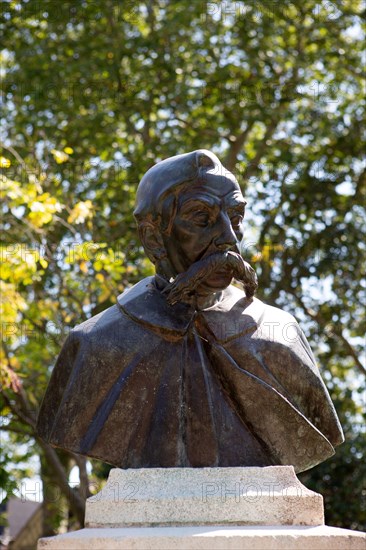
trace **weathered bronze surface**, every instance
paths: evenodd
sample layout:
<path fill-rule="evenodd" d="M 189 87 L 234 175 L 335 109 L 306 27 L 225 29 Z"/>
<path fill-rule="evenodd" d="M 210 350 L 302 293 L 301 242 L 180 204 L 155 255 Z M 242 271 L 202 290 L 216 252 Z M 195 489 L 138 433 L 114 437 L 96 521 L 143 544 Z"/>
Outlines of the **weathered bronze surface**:
<path fill-rule="evenodd" d="M 55 446 L 102 460 L 122 468 L 293 465 L 298 472 L 312 467 L 334 454 L 334 447 L 344 440 L 335 410 L 319 373 L 309 346 L 295 319 L 288 313 L 265 304 L 253 297 L 257 284 L 255 273 L 238 253 L 245 203 L 236 178 L 226 171 L 214 154 L 204 149 L 162 161 L 150 169 L 141 180 L 137 193 L 135 214 L 145 251 L 156 267 L 156 276 L 145 279 L 119 296 L 115 305 L 75 328 L 66 340 L 53 372 L 39 415 L 38 430 L 41 437 Z M 244 291 L 231 284 L 233 277 L 242 283 Z"/>

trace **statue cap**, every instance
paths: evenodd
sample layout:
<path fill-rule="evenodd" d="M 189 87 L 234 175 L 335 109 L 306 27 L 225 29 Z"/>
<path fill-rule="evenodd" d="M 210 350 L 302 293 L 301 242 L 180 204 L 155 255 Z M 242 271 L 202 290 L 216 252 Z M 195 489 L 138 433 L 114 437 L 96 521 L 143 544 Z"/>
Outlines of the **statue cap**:
<path fill-rule="evenodd" d="M 215 154 L 208 150 L 204 149 L 200 149 L 192 152 L 171 157 L 159 162 L 149 169 L 142 178 L 137 189 L 136 204 L 134 214 L 137 219 L 144 219 L 149 213 L 153 215 L 159 214 L 159 208 L 162 198 L 166 196 L 172 188 L 184 183 L 195 182 L 200 179 L 204 179 L 206 173 L 210 173 L 223 176 L 228 177 L 229 173 L 223 166 Z"/>

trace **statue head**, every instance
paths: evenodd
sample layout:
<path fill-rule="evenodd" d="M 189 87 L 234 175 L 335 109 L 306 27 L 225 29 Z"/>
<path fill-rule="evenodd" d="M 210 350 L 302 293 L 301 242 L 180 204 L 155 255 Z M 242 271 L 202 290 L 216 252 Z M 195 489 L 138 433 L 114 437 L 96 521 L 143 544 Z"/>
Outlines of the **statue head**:
<path fill-rule="evenodd" d="M 193 152 L 168 158 L 149 169 L 142 179 L 137 190 L 136 207 L 134 212 L 138 225 L 140 237 L 147 255 L 155 265 L 157 273 L 169 280 L 186 271 L 194 264 L 217 253 L 238 252 L 237 246 L 242 237 L 241 226 L 244 214 L 245 203 L 238 183 L 234 176 L 224 168 L 218 158 L 212 152 L 205 150 L 198 150 Z M 233 277 L 233 272 L 222 264 L 221 269 L 216 269 L 209 277 L 205 277 L 205 287 L 212 292 L 226 288 Z"/>

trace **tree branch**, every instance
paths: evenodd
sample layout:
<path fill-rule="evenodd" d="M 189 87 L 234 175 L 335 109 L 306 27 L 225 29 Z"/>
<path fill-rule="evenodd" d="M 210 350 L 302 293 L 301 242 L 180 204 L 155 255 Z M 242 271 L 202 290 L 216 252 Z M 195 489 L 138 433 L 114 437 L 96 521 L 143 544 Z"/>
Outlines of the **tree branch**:
<path fill-rule="evenodd" d="M 0 430 L 19 434 L 32 437 L 33 435 L 33 433 L 25 430 L 22 430 L 18 428 L 11 426 L 11 424 L 7 425 L 2 425 L 0 426 Z"/>
<path fill-rule="evenodd" d="M 344 335 L 342 329 L 341 331 L 333 330 L 334 334 L 340 339 L 347 349 L 349 353 L 353 359 L 355 363 L 357 368 L 359 369 L 362 374 L 366 376 L 366 369 L 362 364 L 359 359 L 353 347 Z"/>
<path fill-rule="evenodd" d="M 353 347 L 344 335 L 342 329 L 338 330 L 333 328 L 331 335 L 338 338 L 345 346 L 350 355 L 354 359 L 355 365 L 362 374 L 366 376 L 366 370 L 360 361 L 358 357 L 356 352 Z M 324 327 L 326 325 L 326 321 L 323 318 L 320 312 L 308 307 L 303 301 L 302 298 L 293 292 L 288 290 L 289 293 L 294 297 L 297 302 L 301 307 L 305 313 L 317 323 L 320 327 Z"/>
<path fill-rule="evenodd" d="M 239 135 L 234 141 L 229 140 L 231 144 L 225 161 L 225 165 L 230 172 L 234 170 L 238 155 L 243 147 L 247 139 L 248 135 L 252 128 L 254 124 L 254 120 L 247 124 L 246 128 Z"/>
<path fill-rule="evenodd" d="M 89 477 L 87 471 L 86 465 L 87 463 L 87 459 L 81 455 L 73 454 L 74 458 L 79 470 L 80 486 L 80 492 L 84 499 L 88 498 L 91 495 L 89 487 Z"/>
<path fill-rule="evenodd" d="M 73 489 L 69 484 L 66 472 L 55 450 L 50 445 L 46 443 L 36 434 L 35 440 L 42 449 L 48 463 L 52 468 L 55 479 L 62 492 L 69 502 L 71 508 L 81 525 L 84 525 L 85 506 L 85 502 L 77 489 Z"/>

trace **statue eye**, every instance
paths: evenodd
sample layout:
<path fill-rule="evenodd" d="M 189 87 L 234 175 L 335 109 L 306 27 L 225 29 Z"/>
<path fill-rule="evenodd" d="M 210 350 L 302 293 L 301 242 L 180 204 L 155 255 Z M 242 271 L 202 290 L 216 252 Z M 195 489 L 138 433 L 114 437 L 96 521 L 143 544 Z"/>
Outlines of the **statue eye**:
<path fill-rule="evenodd" d="M 240 214 L 236 214 L 232 216 L 231 215 L 230 219 L 232 227 L 236 229 L 239 229 L 243 219 L 243 216 L 239 215 Z"/>
<path fill-rule="evenodd" d="M 200 211 L 192 212 L 191 219 L 195 224 L 204 226 L 208 224 L 209 222 L 210 217 L 208 212 L 204 210 Z"/>

